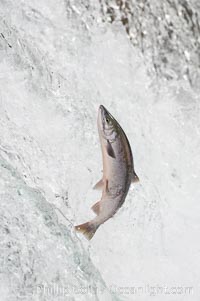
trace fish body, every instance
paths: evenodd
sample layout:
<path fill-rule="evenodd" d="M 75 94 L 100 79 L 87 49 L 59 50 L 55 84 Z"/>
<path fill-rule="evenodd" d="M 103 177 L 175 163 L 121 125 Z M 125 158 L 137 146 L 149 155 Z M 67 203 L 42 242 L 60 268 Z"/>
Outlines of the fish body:
<path fill-rule="evenodd" d="M 102 224 L 114 215 L 124 202 L 128 192 L 131 182 L 137 182 L 139 179 L 134 170 L 133 156 L 129 142 L 122 128 L 116 120 L 107 110 L 103 105 L 100 105 L 98 115 L 98 128 L 101 145 L 103 161 L 103 178 L 93 187 L 97 189 L 102 189 L 102 195 L 101 200 L 92 206 L 93 211 L 97 214 L 93 220 L 75 227 L 76 230 L 81 232 L 85 235 L 87 239 L 91 239 L 100 225 Z"/>

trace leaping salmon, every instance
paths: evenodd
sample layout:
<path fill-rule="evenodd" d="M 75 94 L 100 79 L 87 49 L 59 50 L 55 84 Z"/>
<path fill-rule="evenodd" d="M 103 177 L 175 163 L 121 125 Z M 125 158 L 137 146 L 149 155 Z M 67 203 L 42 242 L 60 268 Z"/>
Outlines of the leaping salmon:
<path fill-rule="evenodd" d="M 131 182 L 137 182 L 140 180 L 134 170 L 134 163 L 131 148 L 128 140 L 122 128 L 116 120 L 103 105 L 100 105 L 98 113 L 98 128 L 102 151 L 103 163 L 103 177 L 94 187 L 94 189 L 102 189 L 102 199 L 92 206 L 92 209 L 96 215 L 95 218 L 88 222 L 75 226 L 76 230 L 83 233 L 89 241 L 94 235 L 98 227 L 114 215 L 124 202 L 128 192 Z"/>

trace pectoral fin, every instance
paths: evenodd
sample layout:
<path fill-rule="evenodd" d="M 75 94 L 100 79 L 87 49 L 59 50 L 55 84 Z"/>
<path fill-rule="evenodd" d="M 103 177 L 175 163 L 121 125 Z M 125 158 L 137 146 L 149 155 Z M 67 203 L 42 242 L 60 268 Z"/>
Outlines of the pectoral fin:
<path fill-rule="evenodd" d="M 139 178 L 135 172 L 133 172 L 132 181 L 133 183 L 138 182 L 139 182 Z"/>
<path fill-rule="evenodd" d="M 98 202 L 94 204 L 91 208 L 95 214 L 96 213 L 98 216 L 100 212 L 100 201 L 98 201 Z"/>
<path fill-rule="evenodd" d="M 116 158 L 113 148 L 110 142 L 109 141 L 108 139 L 107 141 L 107 146 L 106 147 L 108 155 L 113 158 Z"/>
<path fill-rule="evenodd" d="M 93 189 L 98 190 L 104 189 L 103 188 L 103 179 L 102 179 L 98 181 L 93 188 Z"/>

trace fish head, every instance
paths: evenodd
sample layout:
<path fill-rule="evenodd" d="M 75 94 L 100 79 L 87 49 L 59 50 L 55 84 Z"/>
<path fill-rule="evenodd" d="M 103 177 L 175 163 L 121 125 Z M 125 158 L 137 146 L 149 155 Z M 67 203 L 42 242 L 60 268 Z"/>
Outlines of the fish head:
<path fill-rule="evenodd" d="M 99 135 L 105 139 L 110 141 L 115 139 L 117 137 L 119 130 L 118 122 L 115 119 L 102 104 L 99 106 L 98 119 L 98 125 Z"/>

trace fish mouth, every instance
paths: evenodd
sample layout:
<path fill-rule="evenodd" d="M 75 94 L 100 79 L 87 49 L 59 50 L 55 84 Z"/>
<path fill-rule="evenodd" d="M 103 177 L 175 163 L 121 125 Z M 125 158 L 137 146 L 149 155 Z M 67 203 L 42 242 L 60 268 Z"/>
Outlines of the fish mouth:
<path fill-rule="evenodd" d="M 101 117 L 102 123 L 106 123 L 105 120 L 107 121 L 108 118 L 112 120 L 113 121 L 115 121 L 115 119 L 107 109 L 102 105 L 100 105 L 99 108 L 99 115 L 98 113 L 99 117 L 99 121 Z"/>
<path fill-rule="evenodd" d="M 102 105 L 100 105 L 99 108 L 99 115 L 101 115 L 102 119 L 105 118 L 106 113 L 107 115 L 111 115 L 106 108 Z"/>
<path fill-rule="evenodd" d="M 105 107 L 102 105 L 99 106 L 98 119 L 99 123 L 102 122 L 106 111 Z"/>
<path fill-rule="evenodd" d="M 97 125 L 98 123 L 98 129 L 100 137 L 107 141 L 115 139 L 117 134 L 117 122 L 114 118 L 109 112 L 103 105 L 100 105 L 99 107 L 98 116 L 98 120 Z"/>
<path fill-rule="evenodd" d="M 99 106 L 99 110 L 102 114 L 104 112 L 108 112 L 104 106 L 102 105 Z"/>
<path fill-rule="evenodd" d="M 102 105 L 99 106 L 98 119 L 100 124 L 101 123 L 102 125 L 102 127 L 105 122 L 106 116 L 110 115 L 107 109 Z"/>
<path fill-rule="evenodd" d="M 105 116 L 107 112 L 106 108 L 102 105 L 99 106 L 98 115 L 98 127 L 99 133 L 102 133 L 103 135 L 104 128 L 104 124 Z"/>

